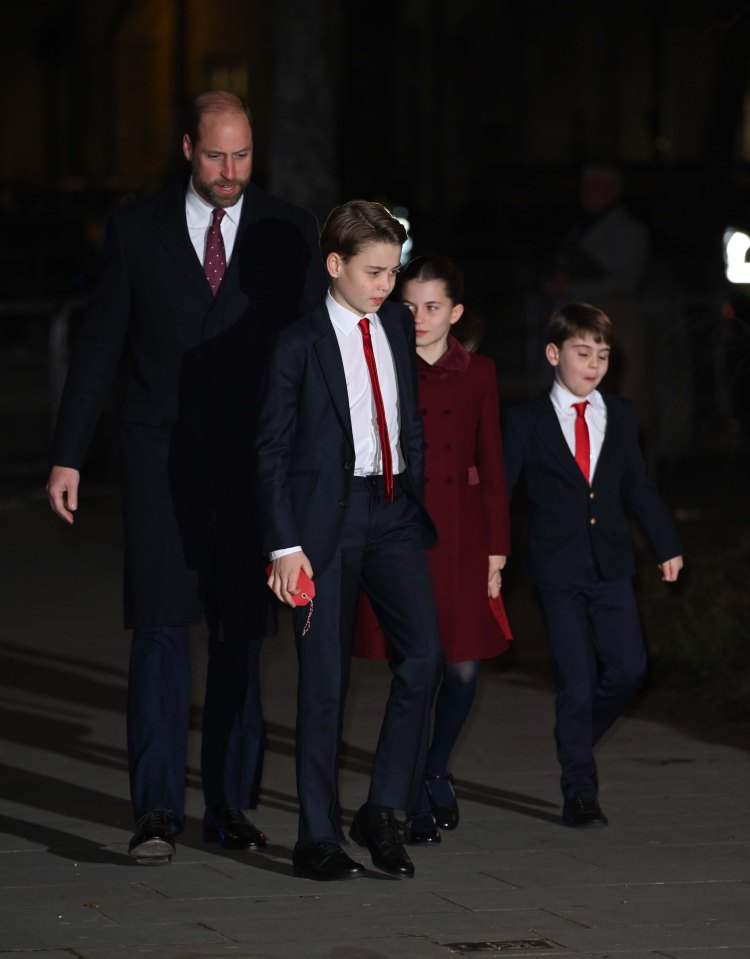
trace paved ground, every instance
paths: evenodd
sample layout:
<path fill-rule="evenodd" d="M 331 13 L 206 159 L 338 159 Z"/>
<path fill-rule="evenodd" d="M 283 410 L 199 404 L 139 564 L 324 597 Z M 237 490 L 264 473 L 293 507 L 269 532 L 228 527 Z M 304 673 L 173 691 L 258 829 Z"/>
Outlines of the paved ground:
<path fill-rule="evenodd" d="M 522 589 L 515 596 L 516 653 L 505 665 L 483 673 L 480 697 L 453 767 L 460 784 L 461 825 L 436 848 L 414 850 L 417 878 L 403 882 L 372 870 L 357 882 L 324 885 L 293 878 L 290 861 L 296 826 L 293 771 L 294 655 L 288 633 L 267 644 L 263 673 L 270 744 L 261 805 L 252 816 L 271 839 L 265 853 L 229 853 L 201 843 L 197 738 L 191 743 L 187 829 L 171 866 L 138 867 L 125 856 L 131 829 L 124 736 L 127 640 L 119 625 L 119 527 L 109 491 L 88 490 L 75 532 L 54 520 L 39 496 L 0 500 L 0 765 L 0 955 L 55 959 L 154 955 L 162 959 L 288 959 L 424 959 L 466 954 L 691 959 L 750 958 L 750 760 L 747 728 L 689 724 L 690 702 L 672 703 L 672 721 L 659 720 L 659 691 L 651 689 L 599 750 L 602 805 L 612 821 L 608 829 L 580 832 L 559 826 L 558 774 L 551 740 L 552 702 L 549 686 L 532 666 L 539 654 L 538 635 Z M 362 801 L 387 680 L 381 663 L 356 664 L 347 725 L 343 793 L 348 816 Z M 196 635 L 195 703 L 200 703 L 201 637 Z"/>

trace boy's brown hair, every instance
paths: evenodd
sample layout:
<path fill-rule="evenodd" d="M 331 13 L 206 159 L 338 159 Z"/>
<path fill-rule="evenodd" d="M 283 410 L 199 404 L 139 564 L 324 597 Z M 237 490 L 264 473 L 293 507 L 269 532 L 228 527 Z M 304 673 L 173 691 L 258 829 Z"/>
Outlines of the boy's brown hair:
<path fill-rule="evenodd" d="M 381 204 L 360 199 L 350 201 L 334 208 L 326 220 L 321 234 L 320 245 L 324 262 L 331 253 L 337 253 L 345 262 L 357 254 L 369 243 L 387 243 L 402 246 L 407 238 L 407 233 L 403 225 Z"/>
<path fill-rule="evenodd" d="M 610 347 L 614 344 L 615 337 L 613 323 L 604 312 L 589 304 L 583 303 L 570 303 L 553 314 L 547 327 L 546 342 L 552 343 L 560 349 L 565 341 L 575 336 L 589 336 L 597 343 L 603 343 Z"/>

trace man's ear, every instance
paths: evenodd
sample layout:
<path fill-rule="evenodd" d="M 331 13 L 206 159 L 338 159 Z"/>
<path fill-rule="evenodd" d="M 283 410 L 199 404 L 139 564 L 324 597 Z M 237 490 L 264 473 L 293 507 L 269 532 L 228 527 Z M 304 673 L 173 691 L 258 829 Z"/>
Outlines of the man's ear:
<path fill-rule="evenodd" d="M 182 148 L 184 157 L 188 162 L 192 161 L 193 149 L 192 143 L 190 138 L 188 134 L 184 134 L 182 141 Z"/>
<path fill-rule="evenodd" d="M 558 365 L 559 361 L 560 353 L 559 349 L 555 343 L 548 343 L 545 349 L 545 355 L 548 361 L 553 367 Z"/>

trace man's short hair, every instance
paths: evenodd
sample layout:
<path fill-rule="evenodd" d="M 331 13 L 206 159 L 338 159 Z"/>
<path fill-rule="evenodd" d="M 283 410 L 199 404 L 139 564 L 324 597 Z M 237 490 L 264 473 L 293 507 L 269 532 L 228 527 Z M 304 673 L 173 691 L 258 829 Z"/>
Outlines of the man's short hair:
<path fill-rule="evenodd" d="M 590 336 L 596 343 L 603 343 L 610 347 L 614 344 L 615 336 L 613 323 L 604 312 L 590 304 L 582 303 L 570 303 L 553 314 L 547 327 L 546 342 L 555 344 L 559 349 L 566 340 L 576 336 Z"/>
<path fill-rule="evenodd" d="M 186 131 L 193 146 L 198 142 L 200 124 L 203 117 L 208 114 L 219 114 L 232 113 L 245 116 L 252 128 L 252 117 L 250 109 L 245 100 L 238 95 L 226 90 L 213 90 L 200 93 L 191 101 L 188 111 Z"/>
<path fill-rule="evenodd" d="M 387 243 L 402 246 L 407 238 L 407 233 L 401 222 L 379 203 L 360 199 L 349 201 L 334 208 L 330 213 L 324 224 L 320 241 L 321 250 L 324 261 L 332 253 L 338 253 L 345 262 L 359 253 L 365 245 L 372 243 Z"/>

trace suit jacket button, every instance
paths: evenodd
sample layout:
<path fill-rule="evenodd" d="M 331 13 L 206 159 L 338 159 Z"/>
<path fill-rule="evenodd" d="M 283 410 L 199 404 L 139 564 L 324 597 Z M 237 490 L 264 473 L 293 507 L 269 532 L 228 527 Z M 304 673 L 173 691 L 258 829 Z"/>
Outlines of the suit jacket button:
<path fill-rule="evenodd" d="M 594 500 L 596 496 L 595 492 L 592 490 L 590 490 L 589 493 L 589 498 L 590 500 Z"/>
<path fill-rule="evenodd" d="M 589 521 L 591 526 L 596 525 L 597 521 L 595 517 L 591 517 Z"/>
<path fill-rule="evenodd" d="M 345 462 L 344 465 L 344 469 L 350 472 L 353 468 L 353 463 L 349 462 Z"/>
<path fill-rule="evenodd" d="M 338 506 L 343 509 L 347 507 L 348 503 L 349 502 L 345 499 L 340 499 L 338 502 Z"/>

